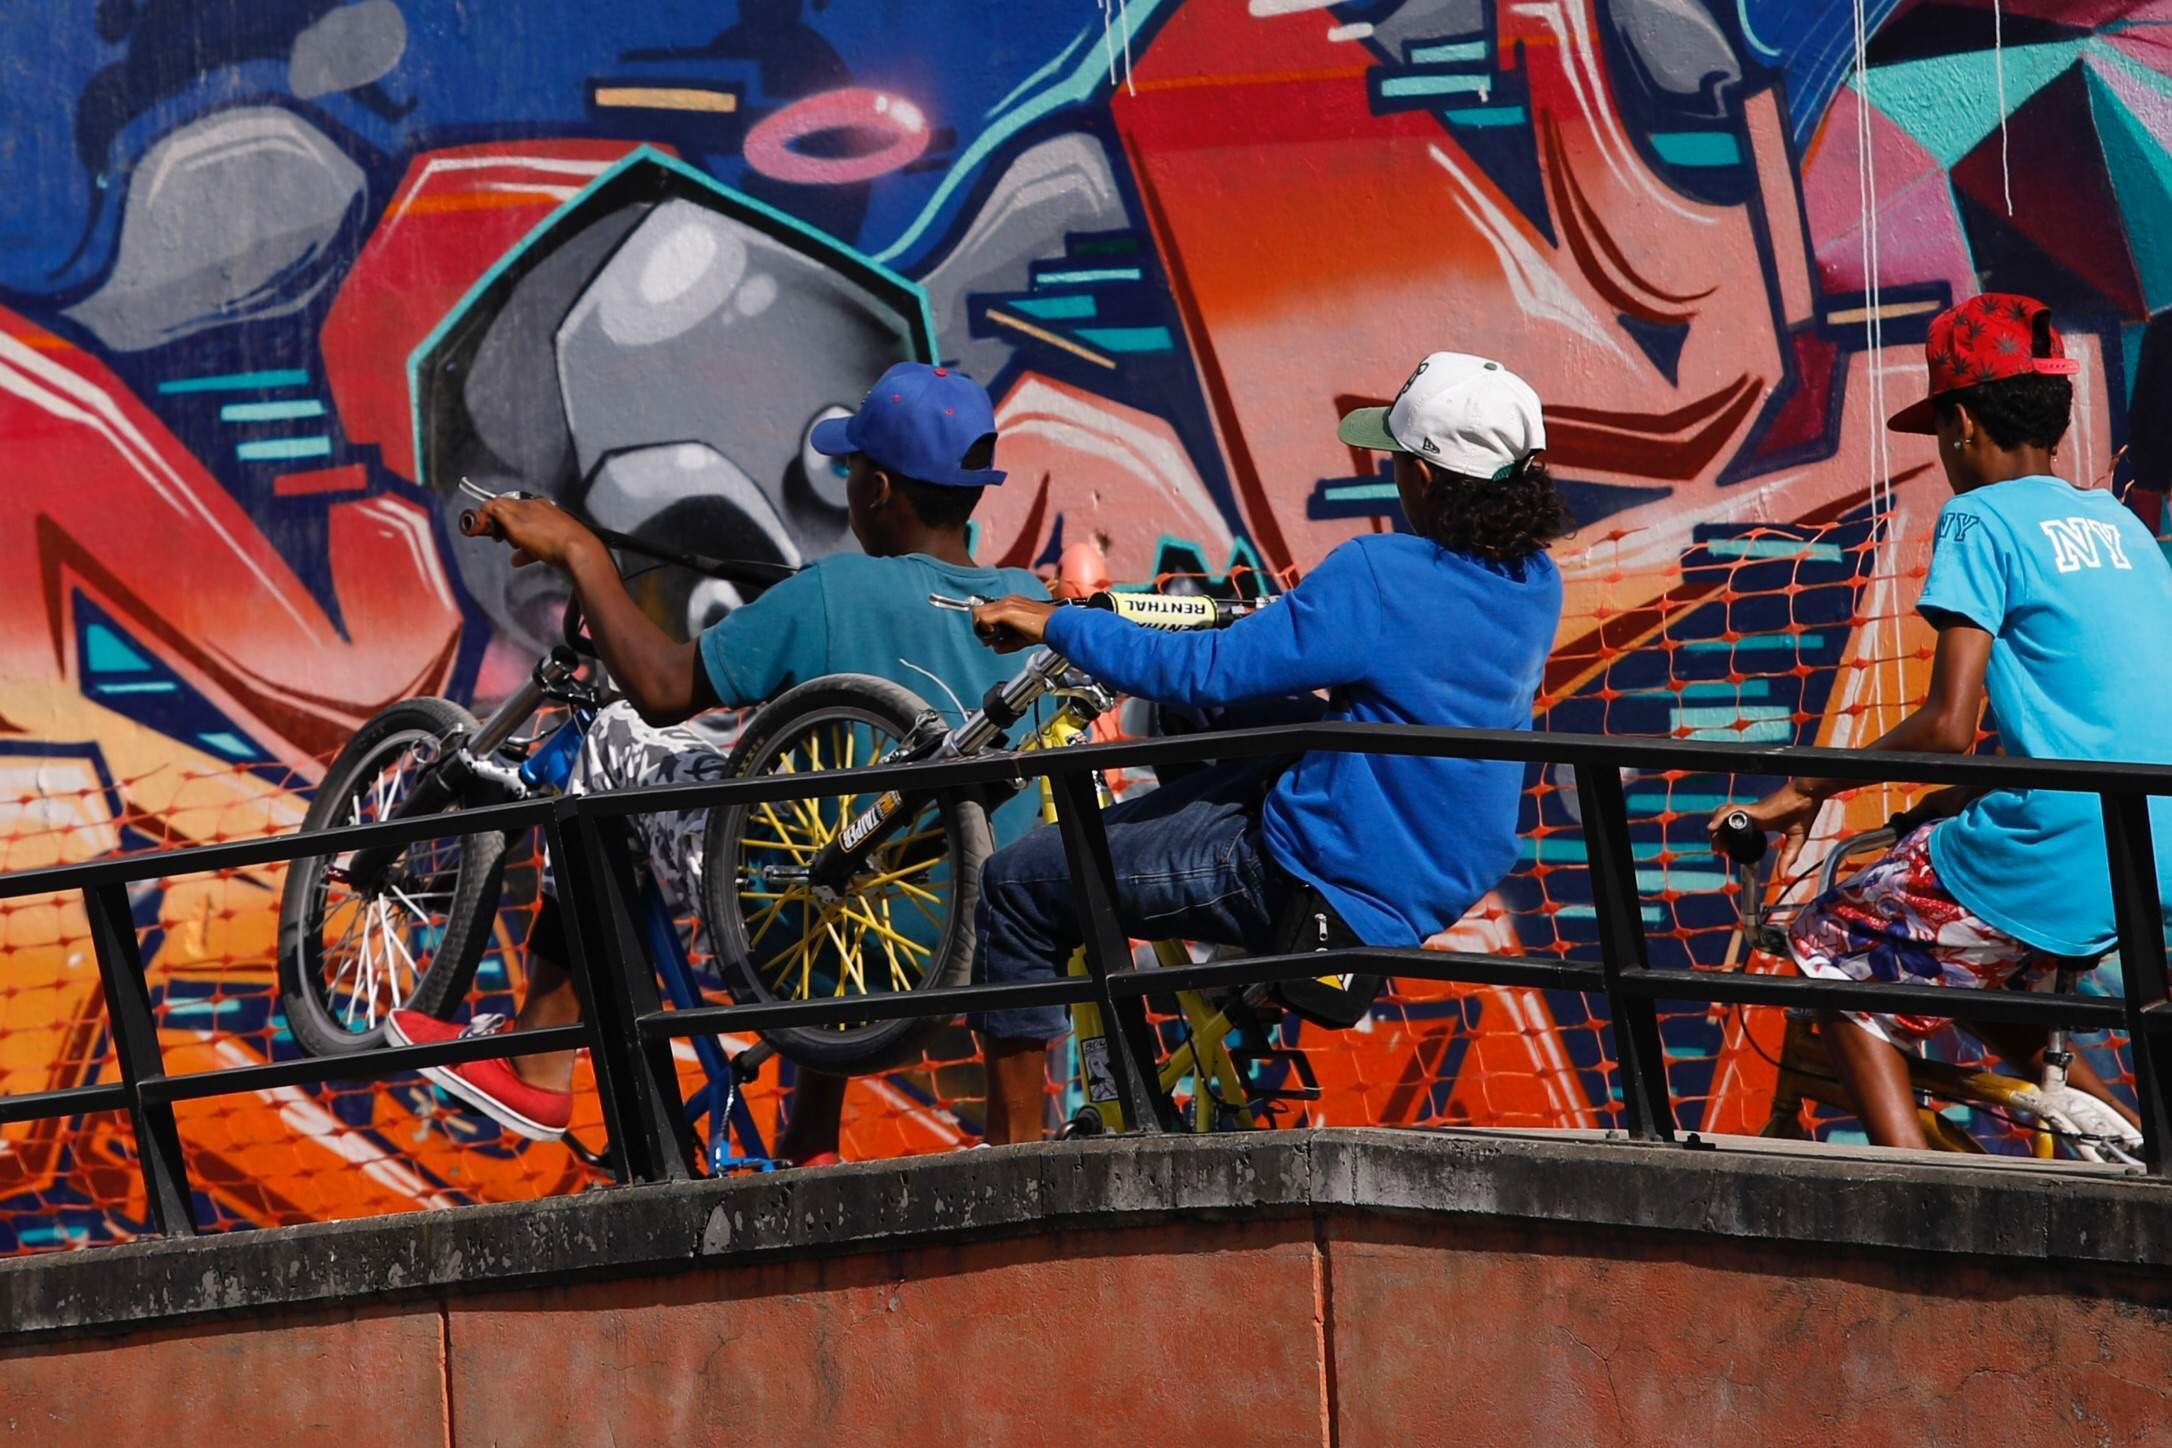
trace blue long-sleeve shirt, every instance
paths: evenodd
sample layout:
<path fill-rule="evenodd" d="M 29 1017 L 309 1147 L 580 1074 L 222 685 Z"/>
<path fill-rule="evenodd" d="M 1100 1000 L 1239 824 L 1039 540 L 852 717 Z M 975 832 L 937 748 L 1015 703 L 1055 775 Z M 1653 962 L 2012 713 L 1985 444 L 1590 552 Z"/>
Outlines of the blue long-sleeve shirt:
<path fill-rule="evenodd" d="M 1163 633 L 1136 626 L 1102 610 L 1059 609 L 1048 622 L 1047 643 L 1110 687 L 1139 697 L 1200 706 L 1320 688 L 1331 690 L 1328 719 L 1488 728 L 1526 728 L 1563 601 L 1560 573 L 1543 554 L 1512 567 L 1493 566 L 1411 535 L 1366 536 L 1341 545 L 1281 601 L 1216 633 Z M 1455 922 L 1514 864 L 1522 766 L 1510 761 L 1308 752 L 1278 780 L 1264 808 L 1263 835 L 1270 854 L 1286 871 L 1315 885 L 1367 944 L 1411 946 Z"/>

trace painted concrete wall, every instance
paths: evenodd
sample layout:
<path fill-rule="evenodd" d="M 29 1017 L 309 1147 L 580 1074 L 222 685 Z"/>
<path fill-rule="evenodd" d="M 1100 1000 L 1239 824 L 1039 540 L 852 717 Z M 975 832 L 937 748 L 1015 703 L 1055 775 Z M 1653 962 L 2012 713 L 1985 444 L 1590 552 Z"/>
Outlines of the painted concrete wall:
<path fill-rule="evenodd" d="M 1989 285 L 2045 295 L 2086 361 L 2067 467 L 2076 479 L 2167 479 L 2172 99 L 2164 0 L 2006 0 L 1997 49 L 1989 4 L 1870 0 L 1865 74 L 1854 74 L 1853 10 L 1835 0 L 889 0 L 483 6 L 436 0 L 57 0 L 0 14 L 0 459 L 0 868 L 292 828 L 327 757 L 376 708 L 411 694 L 502 695 L 555 630 L 554 583 L 451 531 L 456 476 L 548 492 L 608 523 L 791 563 L 844 546 L 835 477 L 803 446 L 807 427 L 900 355 L 940 355 L 992 386 L 1012 480 L 981 518 L 982 557 L 1045 567 L 1090 540 L 1123 580 L 1257 565 L 1289 578 L 1352 534 L 1393 526 L 1385 481 L 1332 435 L 1341 408 L 1391 392 L 1418 354 L 1448 346 L 1502 356 L 1539 386 L 1582 531 L 1558 550 L 1572 587 L 1542 719 L 1550 727 L 1842 744 L 1878 730 L 1919 686 L 1924 639 L 1905 618 L 1941 486 L 1920 443 L 1884 440 L 1874 422 L 1921 386 L 1921 326 L 1948 299 Z M 184 1114 L 208 1220 L 254 1224 L 567 1190 L 592 1178 L 563 1148 L 502 1138 L 410 1081 L 222 1101 Z M 1578 999 L 1444 988 L 1391 999 L 1372 1031 L 1321 1057 L 1323 1119 L 1601 1123 L 1615 1111 L 1600 1031 Z M 290 1053 L 269 989 L 276 877 L 146 889 L 138 903 L 173 1070 Z M 81 913 L 65 903 L 0 910 L 0 1090 L 59 1088 L 110 1073 Z M 97 1117 L 0 1130 L 0 1248 L 48 1248 L 136 1232 L 125 1127 Z M 1661 963 L 1719 960 L 1730 915 L 1713 868 L 1686 858 L 1723 781 L 1653 782 L 1632 796 Z M 1536 779 L 1524 863 L 1467 929 L 1485 944 L 1587 950 L 1593 935 L 1570 794 Z M 1691 1014 L 1667 1023 L 1688 1124 L 1756 1126 L 1777 1031 Z M 858 1154 L 950 1147 L 974 1134 L 973 1071 L 939 1064 L 855 1092 L 849 1142 Z M 658 615 L 690 628 L 739 598 L 668 573 L 643 585 Z M 530 869 L 476 1005 L 507 1004 Z"/>
<path fill-rule="evenodd" d="M 180 1442 L 217 1430 L 249 1443 L 522 1444 L 622 1442 L 1393 1443 L 1617 1443 L 1752 1441 L 1779 1445 L 1890 1441 L 2147 1442 L 2172 1418 L 2172 1302 L 2162 1285 L 2011 1264 L 1967 1265 L 1613 1232 L 1310 1216 L 1102 1231 L 453 1299 L 363 1311 L 243 1321 L 0 1353 L 0 1425 L 27 1448 L 97 1441 Z"/>

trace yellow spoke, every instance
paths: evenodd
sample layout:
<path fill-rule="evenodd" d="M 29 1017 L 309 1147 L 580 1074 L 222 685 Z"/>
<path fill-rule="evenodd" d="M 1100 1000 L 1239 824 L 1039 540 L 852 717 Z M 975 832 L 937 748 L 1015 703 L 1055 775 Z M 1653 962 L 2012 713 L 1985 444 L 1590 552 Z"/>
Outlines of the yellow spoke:
<path fill-rule="evenodd" d="M 833 916 L 824 915 L 823 928 L 838 951 L 840 959 L 836 987 L 832 995 L 843 997 L 846 993 L 845 987 L 848 977 L 857 975 L 856 960 L 836 928 Z M 860 984 L 861 993 L 865 994 L 864 979 Z"/>
<path fill-rule="evenodd" d="M 763 841 L 751 836 L 742 836 L 743 842 L 765 844 L 789 850 L 806 857 L 812 857 L 816 852 L 816 845 L 811 843 L 792 843 L 789 838 L 793 830 L 783 822 L 770 804 L 766 802 L 758 806 L 778 835 L 774 841 Z"/>
<path fill-rule="evenodd" d="M 932 861 L 927 864 L 909 867 L 854 882 L 854 890 L 860 892 L 877 890 L 899 884 L 909 876 L 920 873 L 931 868 L 941 861 Z"/>
<path fill-rule="evenodd" d="M 800 821 L 800 828 L 814 836 L 817 844 L 821 842 L 823 833 L 818 817 L 811 811 L 807 801 L 803 799 L 794 799 L 786 802 Z M 792 752 L 788 750 L 780 757 L 772 773 L 783 774 L 801 774 L 793 757 Z M 778 826 L 780 833 L 790 833 L 779 821 Z M 774 823 L 775 817 L 772 812 L 771 817 Z"/>
<path fill-rule="evenodd" d="M 929 908 L 927 904 L 909 894 L 906 897 L 909 903 L 913 904 L 931 924 L 935 926 L 939 931 L 947 928 L 947 922 L 945 918 Z"/>
<path fill-rule="evenodd" d="M 743 858 L 746 849 L 779 849 L 793 852 L 800 861 L 810 860 L 815 852 L 811 847 L 784 840 L 753 835 L 743 835 L 741 841 Z"/>
<path fill-rule="evenodd" d="M 825 916 L 819 914 L 807 926 L 800 940 L 795 944 L 786 947 L 759 967 L 765 979 L 771 967 L 786 959 L 796 950 L 800 952 L 803 988 L 811 973 L 811 959 L 807 951 L 824 922 Z"/>
<path fill-rule="evenodd" d="M 905 974 L 891 940 L 877 935 L 889 965 L 892 990 L 903 991 L 911 989 L 911 982 Z M 863 941 L 868 927 L 876 924 L 871 917 L 863 917 L 862 937 Z"/>
<path fill-rule="evenodd" d="M 792 810 L 799 823 L 798 828 L 808 836 L 817 847 L 827 841 L 830 833 L 822 821 L 818 807 L 812 801 L 802 798 L 796 798 L 789 802 Z"/>
<path fill-rule="evenodd" d="M 866 942 L 868 932 L 866 923 L 857 916 L 850 916 L 851 923 L 858 927 L 853 942 L 855 973 L 859 980 L 861 993 L 865 994 L 869 992 L 865 974 Z M 890 954 L 890 948 L 887 942 L 881 942 L 887 958 Z"/>
<path fill-rule="evenodd" d="M 943 838 L 945 831 L 942 826 L 938 825 L 912 834 L 897 837 L 885 842 L 884 850 L 895 850 L 905 845 L 925 839 Z"/>
<path fill-rule="evenodd" d="M 886 888 L 901 891 L 910 897 L 924 898 L 926 901 L 939 904 L 943 897 L 936 892 L 900 879 L 892 882 Z"/>
<path fill-rule="evenodd" d="M 903 947 L 915 955 L 924 958 L 931 958 L 933 953 L 929 948 L 899 933 L 888 925 L 875 921 L 871 913 L 865 917 L 870 927 L 876 931 L 883 938 Z"/>
<path fill-rule="evenodd" d="M 781 900 L 770 906 L 766 907 L 748 922 L 751 927 L 757 919 L 764 922 L 750 937 L 747 948 L 750 957 L 756 947 L 782 917 L 780 912 L 790 900 Z"/>

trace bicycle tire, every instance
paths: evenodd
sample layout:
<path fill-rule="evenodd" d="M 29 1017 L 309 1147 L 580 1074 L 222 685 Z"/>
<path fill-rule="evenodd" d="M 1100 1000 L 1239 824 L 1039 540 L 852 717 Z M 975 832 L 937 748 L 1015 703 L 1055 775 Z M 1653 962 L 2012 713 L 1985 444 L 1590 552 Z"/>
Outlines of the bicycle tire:
<path fill-rule="evenodd" d="M 503 832 L 488 833 L 417 842 L 396 855 L 387 879 L 418 886 L 405 892 L 400 927 L 411 930 L 410 915 L 424 927 L 394 947 L 391 892 L 380 892 L 354 911 L 354 921 L 374 920 L 383 929 L 386 991 L 378 989 L 374 964 L 359 1030 L 356 1023 L 356 989 L 350 988 L 344 1012 L 335 999 L 342 970 L 326 980 L 326 955 L 349 942 L 347 928 L 328 947 L 327 932 L 343 905 L 330 899 L 336 883 L 328 873 L 337 856 L 296 858 L 288 870 L 281 898 L 278 973 L 282 1008 L 297 1045 L 316 1057 L 349 1054 L 385 1044 L 383 1018 L 395 1005 L 445 1018 L 463 1001 L 491 934 L 508 842 Z M 443 698 L 419 697 L 392 705 L 369 719 L 334 757 L 302 823 L 305 832 L 382 816 L 400 796 L 378 783 L 417 747 L 477 728 L 470 712 Z M 429 889 L 407 871 L 419 851 L 429 851 Z M 409 966 L 412 982 L 403 984 L 397 965 Z M 438 911 L 418 906 L 442 898 L 442 920 Z M 361 790 L 379 791 L 365 809 Z M 368 926 L 365 922 L 361 953 L 368 955 Z"/>
<path fill-rule="evenodd" d="M 763 978 L 774 957 L 755 958 L 781 921 L 789 932 L 817 904 L 810 895 L 755 890 L 770 862 L 805 861 L 819 832 L 873 801 L 873 794 L 810 800 L 803 807 L 725 805 L 711 810 L 705 831 L 702 903 L 711 943 L 735 1000 L 766 1003 L 847 995 L 847 975 L 857 973 L 862 994 L 867 992 L 867 965 L 855 961 L 874 932 L 893 986 L 901 979 L 898 930 L 917 932 L 927 958 L 905 953 L 911 991 L 963 984 L 970 974 L 974 946 L 973 920 L 982 866 L 993 845 L 985 806 L 970 793 L 951 792 L 927 803 L 876 854 L 901 885 L 915 876 L 923 882 L 897 894 L 916 911 L 910 918 L 890 913 L 891 885 L 845 896 L 869 904 L 864 919 L 836 916 L 834 970 L 823 959 L 814 923 L 800 928 L 801 982 L 788 988 L 782 974 Z M 727 778 L 742 778 L 825 765 L 808 741 L 843 726 L 871 731 L 866 748 L 849 748 L 835 763 L 867 764 L 908 733 L 928 708 L 917 694 L 891 681 L 868 675 L 836 674 L 801 683 L 755 713 L 727 758 Z M 945 1021 L 934 1018 L 865 1022 L 843 1027 L 782 1027 L 760 1033 L 779 1053 L 805 1067 L 846 1075 L 878 1070 L 910 1057 Z M 940 881 L 940 912 L 917 898 Z M 940 854 L 924 842 L 939 838 Z"/>

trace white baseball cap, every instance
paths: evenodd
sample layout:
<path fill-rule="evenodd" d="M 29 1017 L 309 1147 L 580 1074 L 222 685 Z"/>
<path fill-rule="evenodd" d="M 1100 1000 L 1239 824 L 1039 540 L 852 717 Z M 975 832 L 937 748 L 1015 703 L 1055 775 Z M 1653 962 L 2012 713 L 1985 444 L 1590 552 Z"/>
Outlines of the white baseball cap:
<path fill-rule="evenodd" d="M 1473 355 L 1445 351 L 1432 353 L 1418 364 L 1390 406 L 1361 408 L 1344 416 L 1337 432 L 1340 440 L 1352 446 L 1417 455 L 1451 472 L 1482 479 L 1505 479 L 1546 448 L 1541 402 L 1531 386 L 1498 362 Z"/>

